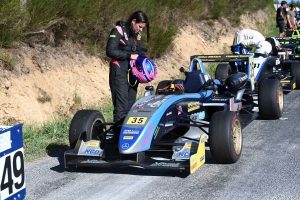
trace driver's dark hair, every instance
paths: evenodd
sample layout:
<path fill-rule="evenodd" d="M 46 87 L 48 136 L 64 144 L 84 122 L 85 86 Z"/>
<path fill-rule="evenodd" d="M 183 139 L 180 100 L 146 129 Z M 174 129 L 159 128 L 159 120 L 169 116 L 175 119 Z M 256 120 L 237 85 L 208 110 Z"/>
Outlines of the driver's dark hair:
<path fill-rule="evenodd" d="M 131 14 L 126 23 L 127 23 L 128 26 L 130 26 L 133 19 L 136 19 L 136 22 L 139 23 L 146 23 L 147 33 L 147 42 L 149 41 L 150 37 L 149 30 L 150 32 L 149 27 L 150 29 L 149 24 L 149 23 L 147 15 L 142 11 L 137 11 L 132 14 Z"/>
<path fill-rule="evenodd" d="M 284 6 L 282 5 L 287 4 L 287 2 L 285 1 L 281 1 L 281 6 Z"/>

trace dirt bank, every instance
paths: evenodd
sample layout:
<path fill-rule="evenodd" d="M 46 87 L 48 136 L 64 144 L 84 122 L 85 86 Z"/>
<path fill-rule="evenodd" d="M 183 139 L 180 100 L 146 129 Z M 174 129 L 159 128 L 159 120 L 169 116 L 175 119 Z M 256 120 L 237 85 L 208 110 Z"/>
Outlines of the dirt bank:
<path fill-rule="evenodd" d="M 4 63 L 0 63 L 0 105 L 0 125 L 7 121 L 13 123 L 36 122 L 43 122 L 47 120 L 51 120 L 55 115 L 72 115 L 76 109 L 90 105 L 101 105 L 109 99 L 110 93 L 108 82 L 108 63 L 95 56 L 91 56 L 81 50 L 81 48 L 71 43 L 66 43 L 61 47 L 54 48 L 49 46 L 33 44 L 35 45 L 21 44 L 18 48 L 8 50 L 4 49 L 0 49 L 0 53 L 9 55 L 16 58 L 16 65 L 14 71 L 3 70 Z M 208 22 L 204 21 L 200 23 L 187 22 L 179 31 L 171 47 L 165 55 L 160 58 L 155 60 L 158 66 L 158 78 L 149 85 L 156 85 L 160 80 L 179 77 L 179 67 L 189 65 L 189 56 L 197 54 L 208 54 L 229 53 L 229 47 L 232 43 L 233 38 L 236 31 L 246 28 L 257 29 L 256 25 L 259 20 L 266 20 L 268 17 L 266 11 L 259 11 L 254 14 L 241 16 L 242 25 L 234 29 L 227 20 L 222 18 L 218 20 Z M 144 87 L 140 87 L 140 94 Z"/>

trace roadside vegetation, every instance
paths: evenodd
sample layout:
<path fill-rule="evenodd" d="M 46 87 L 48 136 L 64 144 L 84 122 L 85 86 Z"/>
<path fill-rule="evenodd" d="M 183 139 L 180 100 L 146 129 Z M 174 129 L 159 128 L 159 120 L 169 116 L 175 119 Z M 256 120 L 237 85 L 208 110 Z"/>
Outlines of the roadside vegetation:
<path fill-rule="evenodd" d="M 147 43 L 144 39 L 145 45 L 148 49 L 147 55 L 152 58 L 156 58 L 162 55 L 170 46 L 179 27 L 189 21 L 198 21 L 212 19 L 217 19 L 221 17 L 227 18 L 234 27 L 240 24 L 240 15 L 269 7 L 271 11 L 274 8 L 272 0 L 263 1 L 259 0 L 247 1 L 249 0 L 213 0 L 209 1 L 201 0 L 191 0 L 187 1 L 181 0 L 149 0 L 145 1 L 141 0 L 136 1 L 132 0 L 116 0 L 112 1 L 106 0 L 49 0 L 45 1 L 37 0 L 0 0 L 0 48 L 16 48 L 21 41 L 28 44 L 35 43 L 50 45 L 54 47 L 63 45 L 66 40 L 80 44 L 91 54 L 97 55 L 103 58 L 105 57 L 103 46 L 105 46 L 109 32 L 117 20 L 126 20 L 131 13 L 137 10 L 142 10 L 146 12 L 150 20 L 150 30 L 151 42 Z M 47 155 L 54 155 L 59 152 L 68 148 L 68 130 L 72 117 L 61 114 L 47 122 L 40 124 L 23 124 L 24 145 L 26 161 L 30 161 Z M 268 36 L 272 36 L 277 35 L 277 31 L 274 21 L 274 16 L 270 14 L 269 24 L 258 24 L 259 31 Z M 111 103 L 108 103 L 100 108 L 90 105 L 81 105 L 82 108 L 101 110 L 106 120 L 111 122 L 113 107 Z M 13 70 L 14 58 L 4 55 L 0 52 L 0 59 L 5 65 L 7 70 Z M 51 101 L 51 97 L 47 93 L 38 98 L 42 102 L 47 102 Z M 210 65 L 208 71 L 212 76 L 216 65 Z M 81 104 L 80 94 L 76 94 L 74 102 Z M 223 46 L 225 54 L 226 49 Z"/>
<path fill-rule="evenodd" d="M 238 0 L 240 1 L 216 0 L 209 1 L 201 0 L 191 0 L 187 1 L 179 0 L 151 0 L 143 1 L 127 0 L 126 2 L 122 0 L 49 0 L 45 1 L 37 0 L 0 0 L 0 47 L 13 47 L 18 41 L 31 42 L 39 42 L 55 46 L 62 45 L 63 40 L 70 40 L 82 44 L 90 53 L 104 56 L 103 49 L 110 31 L 117 20 L 126 20 L 131 13 L 137 10 L 142 10 L 146 12 L 150 21 L 150 27 L 151 43 L 145 44 L 149 51 L 147 55 L 152 58 L 160 56 L 169 47 L 178 28 L 186 21 L 194 20 L 217 19 L 224 16 L 229 19 L 233 26 L 238 26 L 240 22 L 239 16 L 247 12 L 253 12 L 259 9 L 273 6 L 273 0 L 262 1 L 260 0 Z"/>

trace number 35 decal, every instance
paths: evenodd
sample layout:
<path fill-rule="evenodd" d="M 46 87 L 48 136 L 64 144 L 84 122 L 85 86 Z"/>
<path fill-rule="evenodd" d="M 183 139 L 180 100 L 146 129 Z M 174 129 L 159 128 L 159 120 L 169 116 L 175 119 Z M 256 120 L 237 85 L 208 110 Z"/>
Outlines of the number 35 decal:
<path fill-rule="evenodd" d="M 25 187 L 24 165 L 24 157 L 23 153 L 19 148 L 18 150 L 11 153 L 6 156 L 0 158 L 0 167 L 1 195 L 1 199 L 5 199 L 13 194 L 17 192 Z"/>
<path fill-rule="evenodd" d="M 147 119 L 147 117 L 129 117 L 129 120 L 128 118 L 127 124 L 136 124 L 141 125 L 145 124 L 145 123 Z"/>

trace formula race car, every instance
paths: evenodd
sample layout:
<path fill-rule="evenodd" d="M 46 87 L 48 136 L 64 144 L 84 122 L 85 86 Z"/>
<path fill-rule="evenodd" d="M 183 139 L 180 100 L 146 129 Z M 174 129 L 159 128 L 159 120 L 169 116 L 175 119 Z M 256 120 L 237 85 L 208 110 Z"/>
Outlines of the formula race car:
<path fill-rule="evenodd" d="M 200 58 L 192 58 L 189 71 L 181 70 L 186 75 L 185 80 L 166 80 L 159 83 L 155 91 L 152 86 L 147 86 L 144 96 L 135 102 L 123 121 L 119 139 L 111 135 L 110 131 L 116 124 L 106 122 L 101 112 L 94 110 L 79 110 L 74 116 L 71 123 L 69 133 L 70 149 L 64 153 L 65 167 L 74 166 L 86 166 L 105 167 L 114 165 L 133 166 L 151 169 L 186 170 L 193 174 L 205 161 L 208 148 L 213 159 L 218 163 L 234 163 L 238 161 L 242 152 L 242 129 L 257 116 L 249 111 L 243 112 L 242 98 L 248 78 L 246 73 L 239 72 L 223 81 L 211 79 Z"/>
<path fill-rule="evenodd" d="M 249 111 L 258 108 L 260 117 L 263 119 L 278 119 L 282 116 L 283 110 L 283 103 L 284 101 L 282 84 L 280 82 L 280 73 L 276 71 L 279 66 L 278 64 L 279 60 L 275 57 L 259 57 L 255 58 L 253 53 L 248 54 L 232 55 L 231 54 L 213 55 L 196 55 L 191 57 L 191 59 L 196 58 L 200 58 L 204 62 L 224 62 L 228 64 L 218 64 L 216 68 L 215 74 L 215 78 L 222 81 L 234 74 L 238 73 L 243 72 L 248 74 L 247 82 L 244 88 L 245 90 L 243 94 L 243 107 Z"/>
<path fill-rule="evenodd" d="M 295 81 L 294 89 L 300 89 L 300 34 L 298 30 L 293 31 L 298 33 L 295 36 L 289 37 L 276 38 L 276 40 L 278 40 L 281 45 L 282 49 L 282 51 L 278 53 L 281 59 L 282 67 L 284 72 L 290 72 L 290 76 L 294 77 L 294 83 Z"/>

